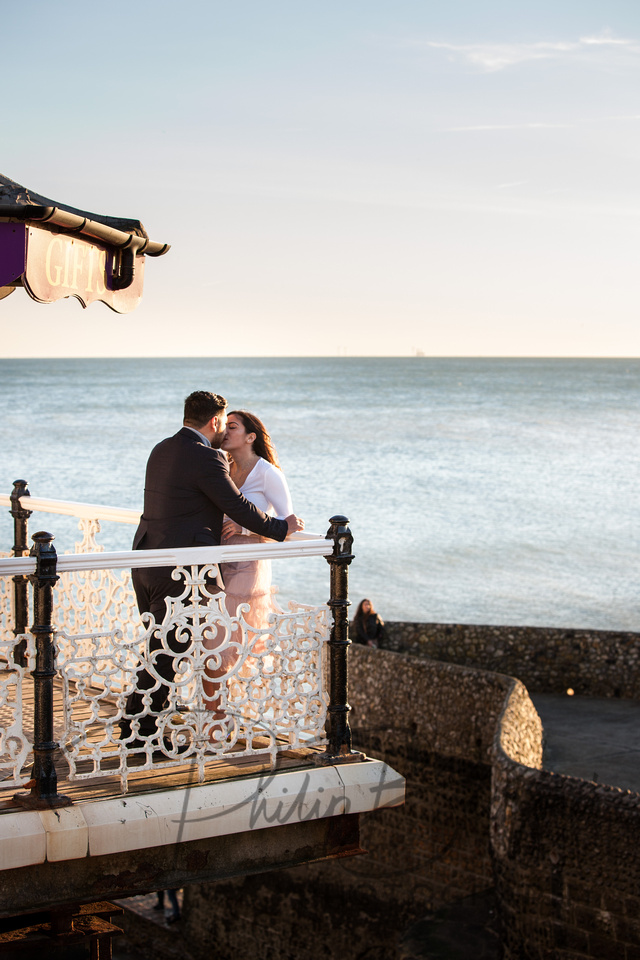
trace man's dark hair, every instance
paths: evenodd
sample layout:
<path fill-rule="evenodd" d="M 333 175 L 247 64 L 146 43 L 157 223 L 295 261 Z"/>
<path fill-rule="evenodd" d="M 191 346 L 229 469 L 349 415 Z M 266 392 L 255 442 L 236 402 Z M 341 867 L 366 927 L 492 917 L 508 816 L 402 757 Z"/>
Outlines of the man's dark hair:
<path fill-rule="evenodd" d="M 227 401 L 224 397 L 208 391 L 194 391 L 185 400 L 183 425 L 199 428 L 206 424 L 213 417 L 218 416 L 227 408 Z"/>

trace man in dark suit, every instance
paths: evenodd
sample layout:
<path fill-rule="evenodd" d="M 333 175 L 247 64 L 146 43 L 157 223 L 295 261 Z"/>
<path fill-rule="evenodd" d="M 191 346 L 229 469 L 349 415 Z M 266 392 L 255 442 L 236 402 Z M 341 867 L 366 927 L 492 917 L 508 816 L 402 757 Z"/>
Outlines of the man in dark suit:
<path fill-rule="evenodd" d="M 183 427 L 175 435 L 160 442 L 152 451 L 147 464 L 144 495 L 144 510 L 132 544 L 134 550 L 213 545 L 220 543 L 223 518 L 225 514 L 248 530 L 273 540 L 282 541 L 290 533 L 303 528 L 303 522 L 293 514 L 284 520 L 268 516 L 242 496 L 230 478 L 226 456 L 219 450 L 225 432 L 227 401 L 218 394 L 198 390 L 185 399 Z M 167 612 L 165 598 L 180 596 L 185 583 L 171 579 L 172 567 L 132 569 L 132 579 L 140 612 L 152 614 L 159 625 Z M 136 689 L 127 699 L 126 711 L 129 719 L 143 712 L 142 691 L 153 688 L 155 680 L 142 668 L 137 674 Z M 150 695 L 153 714 L 162 711 L 168 696 L 168 688 L 162 685 Z M 173 680 L 173 656 L 159 655 L 156 668 L 164 679 Z M 140 734 L 151 736 L 156 730 L 154 716 L 141 716 L 139 722 Z M 131 734 L 131 720 L 126 718 L 121 723 L 122 738 L 127 739 Z M 177 652 L 185 645 L 169 638 L 169 646 Z M 161 641 L 152 637 L 150 650 L 160 649 Z M 220 578 L 206 586 L 224 589 Z"/>

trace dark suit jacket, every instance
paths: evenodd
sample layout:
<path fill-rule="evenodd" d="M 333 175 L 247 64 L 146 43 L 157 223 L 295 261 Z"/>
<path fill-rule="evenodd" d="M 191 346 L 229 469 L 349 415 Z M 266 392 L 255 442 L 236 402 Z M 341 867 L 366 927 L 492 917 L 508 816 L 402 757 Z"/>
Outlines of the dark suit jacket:
<path fill-rule="evenodd" d="M 152 451 L 147 464 L 144 497 L 144 509 L 133 543 L 133 549 L 157 549 L 173 547 L 216 545 L 220 543 L 222 521 L 225 514 L 247 529 L 273 540 L 283 541 L 288 533 L 286 521 L 268 516 L 244 498 L 230 478 L 228 465 L 224 454 L 203 444 L 191 429 L 183 427 L 177 434 L 159 443 Z"/>

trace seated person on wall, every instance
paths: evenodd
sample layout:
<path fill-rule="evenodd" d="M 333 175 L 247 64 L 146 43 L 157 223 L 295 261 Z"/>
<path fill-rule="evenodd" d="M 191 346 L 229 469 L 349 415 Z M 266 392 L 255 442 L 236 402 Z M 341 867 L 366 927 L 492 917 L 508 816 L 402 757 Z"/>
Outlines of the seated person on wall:
<path fill-rule="evenodd" d="M 350 634 L 351 638 L 354 642 L 373 647 L 378 647 L 381 641 L 388 639 L 383 621 L 375 611 L 372 602 L 365 598 L 360 602 L 351 625 Z"/>

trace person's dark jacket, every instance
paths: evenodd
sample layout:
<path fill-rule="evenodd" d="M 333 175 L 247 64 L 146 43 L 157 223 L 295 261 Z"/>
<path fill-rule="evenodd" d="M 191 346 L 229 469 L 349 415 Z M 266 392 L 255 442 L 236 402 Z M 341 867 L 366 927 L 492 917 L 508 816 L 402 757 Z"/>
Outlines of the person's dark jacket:
<path fill-rule="evenodd" d="M 372 644 L 378 646 L 380 641 L 387 638 L 383 620 L 375 613 L 370 613 L 354 619 L 351 632 L 353 640 L 364 645 Z"/>

